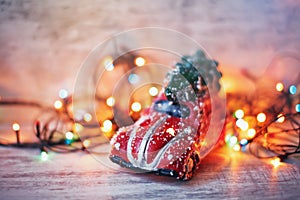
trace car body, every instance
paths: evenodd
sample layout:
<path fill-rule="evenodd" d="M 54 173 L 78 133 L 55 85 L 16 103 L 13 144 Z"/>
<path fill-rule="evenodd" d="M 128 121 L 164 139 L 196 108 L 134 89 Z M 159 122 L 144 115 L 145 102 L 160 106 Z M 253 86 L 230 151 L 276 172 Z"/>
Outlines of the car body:
<path fill-rule="evenodd" d="M 134 124 L 126 127 L 120 128 L 116 135 L 112 138 L 111 142 L 112 148 L 110 154 L 110 159 L 115 163 L 128 168 L 139 171 L 154 172 L 160 175 L 174 176 L 178 179 L 187 180 L 191 179 L 200 162 L 200 149 L 209 125 L 209 118 L 210 108 L 209 95 L 204 95 L 196 101 L 187 101 L 176 104 L 167 100 L 163 92 L 159 96 L 153 103 L 141 116 Z"/>

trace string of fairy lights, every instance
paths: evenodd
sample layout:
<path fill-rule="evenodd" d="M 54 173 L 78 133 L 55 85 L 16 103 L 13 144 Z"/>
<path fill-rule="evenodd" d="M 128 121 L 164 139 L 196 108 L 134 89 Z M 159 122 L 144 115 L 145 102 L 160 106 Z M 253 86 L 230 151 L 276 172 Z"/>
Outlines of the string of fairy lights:
<path fill-rule="evenodd" d="M 227 94 L 227 116 L 225 130 L 220 143 L 224 142 L 228 146 L 234 151 L 247 151 L 260 158 L 275 158 L 270 162 L 276 167 L 283 159 L 292 154 L 300 153 L 300 101 L 299 84 L 286 85 L 279 81 L 274 87 L 275 96 L 261 95 Z M 93 148 L 108 142 L 107 138 L 111 138 L 118 128 L 117 124 L 113 121 L 113 109 L 116 103 L 116 99 L 109 95 L 104 97 L 98 94 L 95 97 L 99 104 L 104 105 L 106 109 L 102 109 L 97 114 L 97 119 L 93 119 L 91 113 L 84 111 L 80 113 L 72 113 L 72 97 L 66 89 L 61 89 L 58 93 L 59 99 L 55 100 L 52 106 L 45 106 L 37 102 L 7 99 L 0 99 L 0 106 L 25 106 L 38 108 L 41 112 L 40 116 L 34 121 L 34 134 L 37 139 L 37 142 L 27 143 L 22 142 L 21 124 L 15 121 L 11 122 L 12 131 L 15 133 L 15 142 L 7 142 L 7 140 L 1 139 L 0 146 L 9 146 L 23 148 L 40 148 L 40 158 L 44 161 L 48 160 L 48 150 L 59 153 L 67 153 L 79 151 L 87 151 L 93 153 Z M 133 54 L 127 54 L 115 60 L 108 56 L 103 59 L 103 63 L 107 72 L 113 72 L 116 67 L 121 63 L 127 62 L 127 70 L 136 67 L 143 67 L 147 62 L 144 57 Z M 133 120 L 137 120 L 143 109 L 149 105 L 134 100 L 134 97 L 130 105 L 129 114 Z M 160 86 L 148 85 L 146 89 L 148 93 L 148 100 L 150 97 L 150 102 L 159 94 Z M 134 84 L 139 77 L 134 73 L 130 73 L 127 77 L 129 85 Z M 100 137 L 106 138 L 106 140 L 94 140 Z M 299 83 L 299 79 L 294 82 Z M 95 85 L 97 81 L 95 77 Z"/>
<path fill-rule="evenodd" d="M 93 152 L 93 149 L 98 146 L 108 142 L 118 128 L 117 124 L 110 118 L 102 119 L 103 112 L 108 112 L 113 113 L 113 108 L 115 105 L 115 100 L 113 96 L 102 97 L 102 96 L 96 93 L 95 100 L 106 107 L 95 117 L 99 118 L 94 120 L 90 112 L 84 111 L 73 113 L 72 110 L 72 97 L 66 89 L 60 89 L 58 93 L 58 99 L 54 101 L 53 106 L 45 106 L 39 102 L 22 100 L 0 98 L 0 107 L 13 107 L 20 106 L 38 109 L 40 110 L 40 114 L 34 121 L 34 125 L 33 132 L 37 140 L 36 142 L 23 142 L 22 139 L 21 123 L 15 121 L 11 122 L 11 126 L 12 130 L 15 134 L 15 142 L 10 142 L 2 137 L 0 139 L 0 146 L 23 148 L 40 148 L 40 159 L 44 161 L 48 160 L 48 150 L 58 153 L 67 153 L 81 151 L 87 151 L 90 153 L 97 154 L 98 152 Z M 128 69 L 145 65 L 146 61 L 143 57 L 132 54 L 127 54 L 112 61 L 112 57 L 108 56 L 103 59 L 103 65 L 108 73 L 114 71 L 115 67 L 125 62 L 127 63 Z M 132 101 L 130 107 L 130 111 L 128 114 L 132 116 L 133 120 L 136 120 L 142 110 L 142 104 L 137 101 Z M 148 97 L 153 98 L 158 95 L 159 87 L 151 85 L 145 89 L 148 89 Z M 138 74 L 130 73 L 127 78 L 129 84 L 135 84 L 138 77 Z M 97 81 L 95 77 L 95 85 Z M 85 133 L 89 131 L 89 135 Z"/>
<path fill-rule="evenodd" d="M 282 161 L 290 155 L 300 153 L 300 99 L 299 86 L 292 84 L 286 87 L 281 81 L 275 84 L 275 96 L 270 94 L 264 95 L 249 95 L 251 96 L 232 94 L 228 94 L 228 106 L 227 104 L 228 114 L 224 139 L 224 140 L 227 145 L 235 151 L 249 152 L 260 158 L 272 158 L 271 163 L 276 167 Z M 295 81 L 299 83 L 299 80 Z"/>

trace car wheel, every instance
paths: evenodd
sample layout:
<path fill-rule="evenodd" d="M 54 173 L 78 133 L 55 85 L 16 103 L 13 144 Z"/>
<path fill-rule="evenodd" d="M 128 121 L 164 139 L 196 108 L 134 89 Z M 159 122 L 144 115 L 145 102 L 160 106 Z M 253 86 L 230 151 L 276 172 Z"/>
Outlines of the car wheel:
<path fill-rule="evenodd" d="M 182 180 L 187 181 L 185 180 L 190 180 L 193 176 L 197 167 L 197 166 L 200 161 L 200 159 L 198 153 L 194 152 L 188 157 L 188 158 L 184 167 L 185 173 L 184 171 L 184 176 L 183 174 Z"/>

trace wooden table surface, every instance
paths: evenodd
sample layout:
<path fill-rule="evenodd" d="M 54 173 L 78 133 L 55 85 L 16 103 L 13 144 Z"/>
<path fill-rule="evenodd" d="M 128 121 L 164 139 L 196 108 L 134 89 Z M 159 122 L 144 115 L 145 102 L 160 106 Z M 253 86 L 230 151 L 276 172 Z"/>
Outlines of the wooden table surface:
<path fill-rule="evenodd" d="M 250 155 L 238 152 L 232 152 L 225 147 L 215 150 L 204 159 L 201 166 L 196 175 L 192 180 L 187 182 L 179 181 L 169 177 L 157 176 L 153 174 L 139 174 L 115 170 L 108 166 L 107 154 L 100 156 L 101 162 L 93 156 L 84 152 L 65 154 L 50 153 L 50 157 L 48 161 L 42 162 L 38 157 L 39 151 L 35 150 L 8 148 L 0 147 L 0 175 L 1 179 L 0 184 L 0 199 L 113 199 L 224 199 L 300 199 L 300 163 L 299 158 L 291 158 L 286 162 L 275 168 L 270 164 L 270 160 L 260 160 Z"/>

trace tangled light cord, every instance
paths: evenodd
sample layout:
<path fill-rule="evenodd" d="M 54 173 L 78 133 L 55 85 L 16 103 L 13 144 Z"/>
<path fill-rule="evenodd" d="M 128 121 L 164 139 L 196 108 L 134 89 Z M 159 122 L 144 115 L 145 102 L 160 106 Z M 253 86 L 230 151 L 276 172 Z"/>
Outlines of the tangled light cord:
<path fill-rule="evenodd" d="M 228 106 L 227 104 L 228 113 L 226 126 L 226 130 L 224 136 L 224 140 L 226 144 L 236 151 L 247 151 L 259 158 L 268 158 L 275 157 L 282 161 L 290 155 L 300 153 L 300 98 L 299 87 L 300 75 L 294 82 L 295 84 L 285 85 L 281 82 L 277 82 L 273 90 L 256 90 L 254 94 L 247 95 L 243 94 L 228 94 Z"/>

